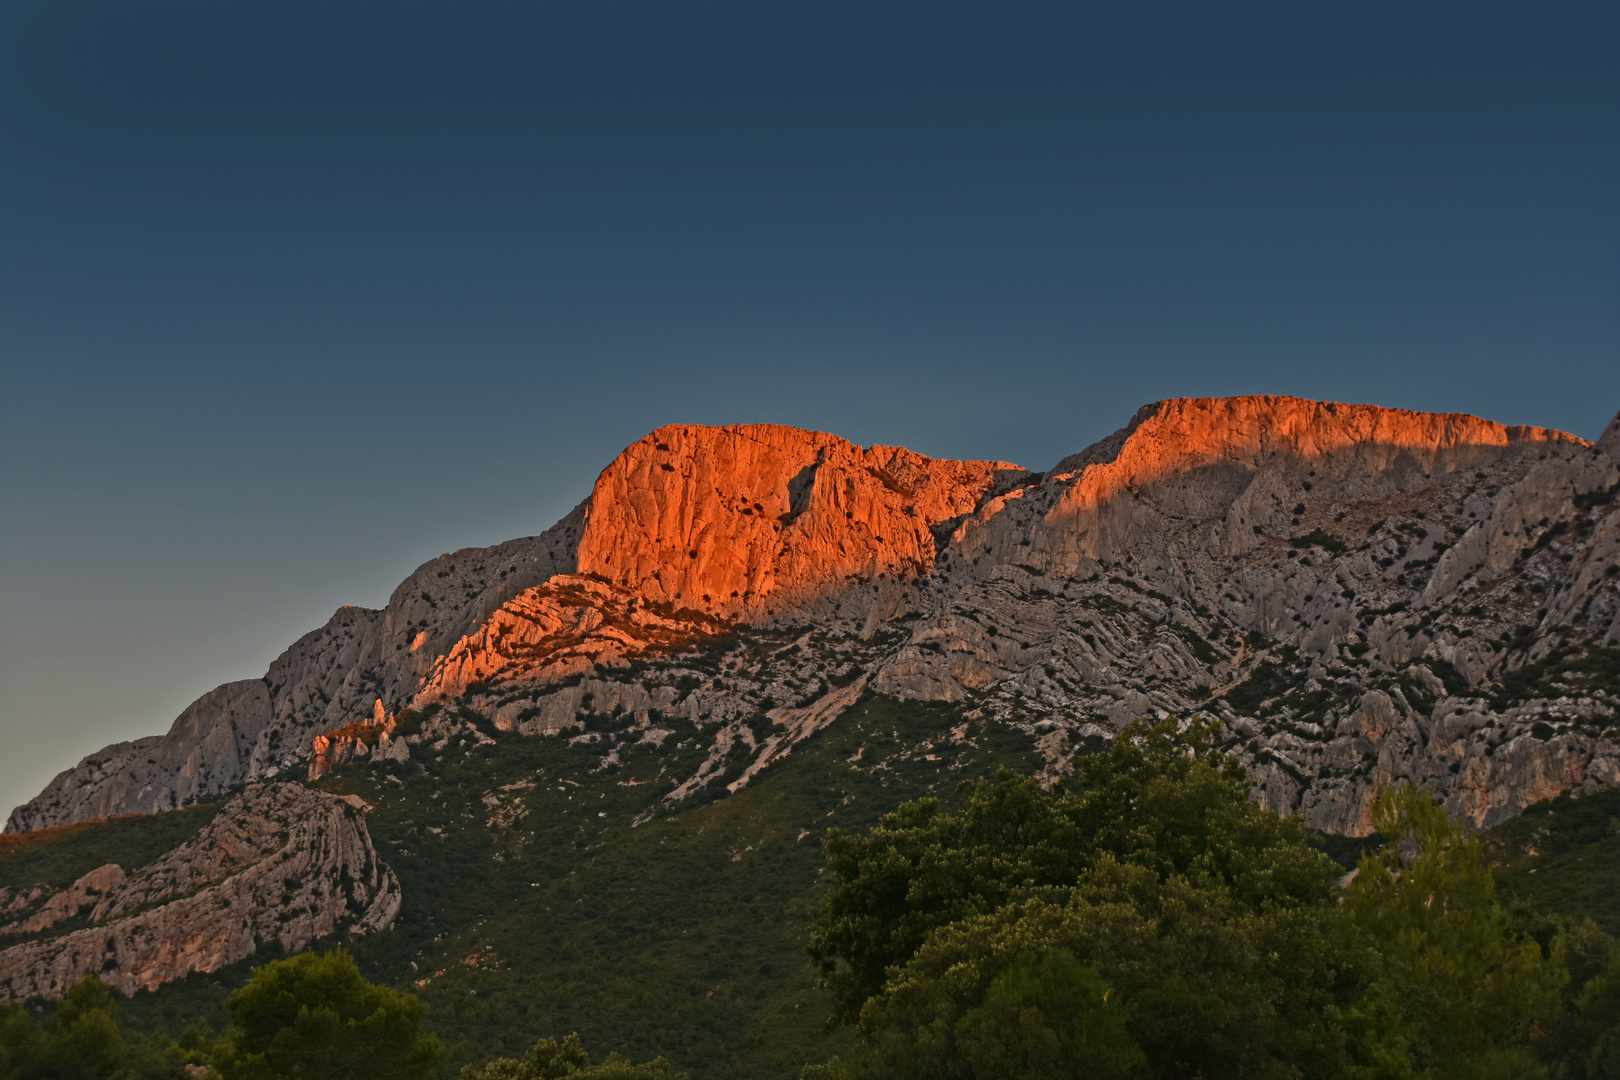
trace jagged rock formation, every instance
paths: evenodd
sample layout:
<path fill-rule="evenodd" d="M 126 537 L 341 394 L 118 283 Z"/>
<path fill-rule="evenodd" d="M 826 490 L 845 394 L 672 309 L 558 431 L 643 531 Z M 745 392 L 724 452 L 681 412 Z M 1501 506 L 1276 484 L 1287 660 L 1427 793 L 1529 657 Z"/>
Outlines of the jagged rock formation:
<path fill-rule="evenodd" d="M 630 447 L 603 472 L 589 500 L 543 536 L 436 559 L 413 574 L 380 613 L 347 608 L 280 658 L 265 679 L 226 685 L 189 708 L 167 737 L 114 747 L 80 764 L 11 816 L 10 831 L 182 803 L 308 760 L 315 775 L 354 755 L 386 763 L 479 734 L 474 716 L 501 730 L 556 735 L 590 714 L 629 717 L 621 735 L 602 737 L 605 763 L 621 738 L 658 742 L 666 718 L 694 721 L 713 741 L 708 763 L 669 791 L 674 801 L 717 781 L 734 790 L 865 692 L 960 703 L 965 715 L 1015 725 L 1036 740 L 1056 776 L 1081 744 L 1139 715 L 1204 713 L 1222 719 L 1266 803 L 1331 831 L 1362 833 L 1371 792 L 1400 777 L 1429 783 L 1476 826 L 1492 823 L 1549 794 L 1620 781 L 1612 665 L 1620 655 L 1620 428 L 1593 444 L 1561 432 L 1503 426 L 1474 418 L 1277 398 L 1172 400 L 1143 408 L 1126 428 L 1041 475 L 1001 462 L 949 462 L 780 427 L 664 428 Z"/>
<path fill-rule="evenodd" d="M 425 704 L 456 697 L 475 684 L 520 677 L 544 681 L 561 679 L 603 667 L 627 666 L 628 658 L 647 652 L 677 652 L 724 628 L 721 621 L 686 610 L 676 616 L 670 604 L 653 605 L 623 588 L 581 575 L 560 575 L 543 585 L 527 590 L 500 607 L 475 632 L 456 642 L 431 670 L 411 703 Z"/>
<path fill-rule="evenodd" d="M 324 626 L 299 639 L 273 663 L 263 678 L 224 685 L 190 705 L 167 734 L 109 746 L 56 777 L 39 797 L 13 811 L 6 830 L 16 832 L 111 815 L 169 809 L 227 791 L 242 782 L 275 777 L 308 757 L 313 737 L 370 715 L 378 698 L 409 700 L 448 647 L 478 627 L 506 600 L 558 573 L 572 573 L 583 508 L 579 508 L 544 534 L 483 549 L 465 549 L 425 563 L 397 588 L 384 610 L 341 607 Z"/>
<path fill-rule="evenodd" d="M 1596 444 L 1598 448 L 1620 459 L 1620 415 L 1617 415 L 1606 428 Z"/>
<path fill-rule="evenodd" d="M 1170 402 L 1148 407 L 1121 433 L 965 523 L 955 539 L 967 566 L 944 566 L 976 578 L 915 624 L 909 642 L 879 671 L 874 688 L 894 696 L 962 700 L 984 693 L 999 716 L 1021 713 L 1050 727 L 1045 746 L 1057 772 L 1075 735 L 1105 734 L 1134 715 L 1209 711 L 1227 721 L 1267 803 L 1331 832 L 1365 833 L 1367 804 L 1376 787 L 1400 778 L 1428 783 L 1475 826 L 1489 825 L 1550 794 L 1620 780 L 1614 727 L 1616 690 L 1582 668 L 1605 669 L 1620 638 L 1620 518 L 1612 501 L 1620 475 L 1614 458 L 1569 435 L 1475 420 L 1278 399 Z M 1544 685 L 1484 686 L 1517 670 L 1547 674 Z"/>
<path fill-rule="evenodd" d="M 600 476 L 593 491 L 579 551 L 579 572 L 599 575 L 652 604 L 664 603 L 753 620 L 824 596 L 831 589 L 883 576 L 921 576 L 933 567 L 937 546 L 935 532 L 975 510 L 995 485 L 1022 477 L 1027 470 L 1005 462 L 962 462 L 931 459 L 902 448 L 856 446 L 833 436 L 767 424 L 712 429 L 678 425 L 662 428 L 625 450 Z"/>
<path fill-rule="evenodd" d="M 86 974 L 96 974 L 126 994 L 155 987 L 193 972 L 210 972 L 253 954 L 260 943 L 273 941 L 292 952 L 341 929 L 357 935 L 391 926 L 401 900 L 394 873 L 376 858 L 360 809 L 349 801 L 289 783 L 255 785 L 230 802 L 199 835 L 145 867 L 130 869 L 111 864 L 90 871 L 66 889 L 48 895 L 36 889 L 11 898 L 0 894 L 0 916 L 12 919 L 0 928 L 0 946 L 9 938 L 35 937 L 0 951 L 0 1000 L 59 994 Z M 90 925 L 51 936 L 51 931 L 86 922 Z"/>
<path fill-rule="evenodd" d="M 540 536 L 445 555 L 422 566 L 398 587 L 383 611 L 345 607 L 276 660 L 263 679 L 224 685 L 191 705 L 166 735 L 110 746 L 59 775 L 39 797 L 13 811 L 6 830 L 21 831 L 114 814 L 171 809 L 249 780 L 273 777 L 309 757 L 314 736 L 369 718 L 379 699 L 391 710 L 458 691 L 479 677 L 484 644 L 507 638 L 506 628 L 544 618 L 574 619 L 576 636 L 600 635 L 557 661 L 566 674 L 618 644 L 633 650 L 685 641 L 714 627 L 703 618 L 763 611 L 840 586 L 851 577 L 928 567 L 934 558 L 932 528 L 971 509 L 996 482 L 1025 471 L 1005 463 L 936 461 L 898 448 L 859 448 L 836 437 L 769 425 L 705 428 L 677 425 L 661 429 L 629 448 L 601 475 L 590 499 Z M 636 621 L 654 638 L 619 641 L 594 624 L 608 607 L 597 597 L 575 596 L 605 578 L 619 590 L 626 624 Z M 655 625 L 656 608 L 672 614 L 680 604 L 684 620 Z M 584 580 L 552 581 L 579 571 Z M 552 582 L 543 593 L 522 594 Z"/>
<path fill-rule="evenodd" d="M 436 716 L 421 724 L 418 731 L 400 732 L 397 717 L 384 712 L 379 699 L 373 718 L 366 722 L 351 724 L 334 732 L 316 736 L 313 740 L 307 779 L 314 781 L 332 771 L 338 764 L 356 757 L 371 757 L 377 762 L 403 762 L 409 759 L 411 746 L 426 743 L 431 752 L 442 752 L 453 738 L 463 747 L 470 740 L 473 746 L 488 745 L 494 741 L 475 725 L 446 716 Z"/>

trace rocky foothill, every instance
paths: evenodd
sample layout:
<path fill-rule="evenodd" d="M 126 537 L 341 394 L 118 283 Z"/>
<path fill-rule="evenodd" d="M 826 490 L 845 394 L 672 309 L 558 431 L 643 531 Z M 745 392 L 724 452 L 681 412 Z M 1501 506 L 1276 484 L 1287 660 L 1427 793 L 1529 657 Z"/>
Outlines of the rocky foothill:
<path fill-rule="evenodd" d="M 284 782 L 255 784 L 228 802 L 200 833 L 147 866 L 126 867 L 111 863 L 89 871 L 66 888 L 0 891 L 0 1000 L 57 994 L 91 973 L 127 994 L 153 988 L 194 972 L 211 972 L 253 954 L 261 943 L 273 942 L 290 952 L 340 930 L 361 934 L 390 927 L 401 903 L 395 874 L 375 856 L 359 803 Z"/>
<path fill-rule="evenodd" d="M 8 832 L 177 807 L 278 777 L 315 778 L 351 758 L 395 763 L 490 739 L 480 728 L 597 743 L 607 764 L 627 739 L 661 746 L 675 720 L 697 725 L 711 750 L 697 772 L 670 778 L 667 803 L 719 782 L 734 791 L 866 694 L 957 703 L 959 717 L 1011 725 L 1040 749 L 1048 776 L 1065 774 L 1076 751 L 1144 714 L 1218 718 L 1266 804 L 1329 832 L 1364 835 L 1372 793 L 1396 779 L 1427 783 L 1472 827 L 1487 827 L 1548 796 L 1620 783 L 1620 426 L 1598 440 L 1471 418 L 1272 397 L 1170 400 L 1145 407 L 1119 432 L 1042 473 L 1001 462 L 950 462 L 778 426 L 664 427 L 628 448 L 600 476 L 589 499 L 541 536 L 441 556 L 414 572 L 379 612 L 348 607 L 287 650 L 262 679 L 224 685 L 191 705 L 166 735 L 110 747 L 65 772 L 9 819 Z M 37 973 L 101 963 L 119 937 L 105 900 L 97 898 L 86 947 L 34 943 Z M 131 885 L 105 874 L 15 917 L 18 928 Z M 590 715 L 629 718 L 614 734 L 585 728 Z M 13 994 L 48 985 L 55 975 L 12 976 Z M 357 865 L 375 866 L 358 817 Z"/>

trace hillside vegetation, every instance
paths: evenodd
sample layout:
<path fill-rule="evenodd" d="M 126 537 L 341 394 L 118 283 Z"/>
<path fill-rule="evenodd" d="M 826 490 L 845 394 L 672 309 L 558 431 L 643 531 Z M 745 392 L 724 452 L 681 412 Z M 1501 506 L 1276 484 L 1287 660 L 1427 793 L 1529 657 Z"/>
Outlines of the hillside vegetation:
<path fill-rule="evenodd" d="M 934 798 L 946 809 L 959 805 L 962 780 L 992 778 L 1003 766 L 1027 776 L 1041 764 L 1028 736 L 1004 725 L 965 721 L 959 708 L 870 697 L 733 795 L 705 788 L 687 802 L 648 817 L 671 753 L 680 754 L 681 731 L 657 754 L 624 750 L 605 767 L 598 741 L 525 738 L 478 726 L 484 738 L 387 769 L 353 763 L 322 779 L 319 786 L 368 800 L 367 824 L 379 851 L 399 875 L 405 902 L 393 930 L 346 944 L 366 978 L 419 996 L 427 1008 L 425 1025 L 446 1044 L 445 1076 L 478 1059 L 526 1055 L 538 1040 L 577 1031 L 586 1046 L 614 1049 L 637 1061 L 663 1056 L 695 1077 L 796 1077 L 806 1064 L 851 1054 L 856 1034 L 848 1026 L 826 1029 L 840 998 L 816 987 L 817 971 L 806 953 L 828 892 L 823 842 L 830 827 L 855 838 L 907 801 Z M 1501 880 L 1500 900 L 1542 920 L 1587 917 L 1612 930 L 1617 918 L 1604 884 L 1620 874 L 1620 793 L 1547 803 L 1483 835 L 1483 845 Z M 69 880 L 119 851 L 170 844 L 201 828 L 212 811 L 201 808 L 42 833 L 0 855 L 0 883 Z M 136 996 L 123 1006 L 124 1022 L 134 1029 L 225 1031 L 230 1021 L 224 999 L 276 953 L 263 950 L 250 961 Z M 1318 837 L 1313 843 L 1349 863 L 1371 844 Z M 598 716 L 589 724 L 605 737 L 618 721 Z M 881 982 L 850 998 L 856 1009 Z"/>
<path fill-rule="evenodd" d="M 577 1031 L 588 1046 L 611 1047 L 639 1060 L 662 1054 L 697 1077 L 796 1077 L 805 1063 L 825 1059 L 849 1041 L 847 1031 L 824 1031 L 831 1009 L 804 949 L 820 904 L 825 830 L 866 828 L 907 799 L 933 795 L 952 800 L 960 781 L 1010 767 L 1027 774 L 1041 765 L 1029 736 L 1002 724 L 965 721 L 956 707 L 869 697 L 734 795 L 717 783 L 635 825 L 668 789 L 670 773 L 707 753 L 690 731 L 666 738 L 664 748 L 620 749 L 618 761 L 603 768 L 601 742 L 504 734 L 468 713 L 489 743 L 447 746 L 439 759 L 422 754 L 393 769 L 352 762 L 318 782 L 321 789 L 358 795 L 374 805 L 365 818 L 377 850 L 399 876 L 404 903 L 392 930 L 347 943 L 366 977 L 418 994 L 428 1006 L 428 1026 L 445 1038 L 451 1067 L 485 1056 L 524 1054 L 538 1038 Z M 224 1027 L 224 998 L 274 951 L 210 975 L 196 975 L 130 1000 L 124 1014 L 136 1026 L 159 1023 L 176 1032 L 197 1021 Z M 102 844 L 93 828 L 74 835 L 75 868 L 96 866 Z M 595 716 L 588 725 L 606 738 L 626 722 Z M 141 821 L 190 821 L 167 813 Z"/>

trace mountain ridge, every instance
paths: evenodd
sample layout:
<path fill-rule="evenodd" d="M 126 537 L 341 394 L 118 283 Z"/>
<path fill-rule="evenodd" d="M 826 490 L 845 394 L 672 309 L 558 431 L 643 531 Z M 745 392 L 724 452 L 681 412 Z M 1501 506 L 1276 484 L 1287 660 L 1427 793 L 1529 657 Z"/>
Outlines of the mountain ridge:
<path fill-rule="evenodd" d="M 541 686 L 632 667 L 638 655 L 664 653 L 752 626 L 824 624 L 869 643 L 880 630 L 909 623 L 910 640 L 861 667 L 871 689 L 903 699 L 960 700 L 1029 673 L 1020 654 L 951 612 L 1010 574 L 1076 582 L 1127 570 L 1160 596 L 1212 610 L 1212 579 L 1236 572 L 1247 605 L 1221 614 L 1241 632 L 1284 636 L 1299 653 L 1324 657 L 1402 620 L 1357 629 L 1348 604 L 1290 626 L 1317 598 L 1314 588 L 1290 589 L 1310 554 L 1279 580 L 1275 531 L 1304 527 L 1293 511 L 1331 491 L 1339 521 L 1307 519 L 1325 537 L 1359 506 L 1452 485 L 1475 466 L 1513 473 L 1479 502 L 1453 540 L 1428 539 L 1422 589 L 1375 574 L 1378 589 L 1403 594 L 1378 607 L 1434 605 L 1466 582 L 1502 576 L 1529 545 L 1528 532 L 1617 483 L 1613 425 L 1598 444 L 1544 428 L 1506 426 L 1478 418 L 1276 397 L 1168 400 L 1142 407 L 1126 427 L 1041 474 L 1004 462 L 954 462 L 775 425 L 665 426 L 632 444 L 602 471 L 589 497 L 544 534 L 429 560 L 404 580 L 382 610 L 346 607 L 280 655 L 263 678 L 224 684 L 187 707 L 168 734 L 116 745 L 88 757 L 10 815 L 7 831 L 173 807 L 299 768 L 325 738 L 328 758 L 364 751 L 398 712 L 459 698 L 493 680 Z M 1602 592 L 1615 538 L 1608 526 L 1549 609 L 1565 619 Z M 1471 684 L 1484 674 L 1486 662 L 1463 639 L 1423 642 Z M 681 701 L 726 723 L 757 710 L 758 701 L 718 692 Z M 1112 712 L 1163 711 L 1168 702 L 1129 688 Z M 1376 650 L 1394 665 L 1415 659 L 1387 634 Z M 790 692 L 770 695 L 770 709 L 811 705 Z M 1036 612 L 1024 603 L 1004 615 L 1022 629 Z M 1620 633 L 1613 615 L 1594 639 L 1607 647 Z M 642 713 L 675 705 L 640 692 Z M 1362 823 L 1345 817 L 1321 823 L 1348 832 Z M 574 714 L 564 707 L 548 731 L 572 725 Z"/>
<path fill-rule="evenodd" d="M 1459 416 L 1254 396 L 1166 401 L 1143 407 L 1124 428 L 1043 474 L 1004 462 L 953 462 L 776 426 L 661 427 L 604 468 L 589 498 L 544 534 L 431 559 L 404 580 L 381 611 L 346 607 L 279 656 L 263 679 L 227 683 L 192 703 L 169 732 L 93 754 L 11 815 L 9 834 L 110 818 L 108 837 L 168 807 L 215 801 L 211 835 L 264 836 L 258 808 L 294 801 L 285 836 L 260 842 L 262 870 L 225 867 L 182 843 L 154 864 L 80 863 L 75 881 L 12 870 L 0 895 L 0 997 L 58 990 L 83 973 L 114 969 L 126 994 L 243 965 L 258 953 L 341 933 L 382 975 L 448 1003 L 502 966 L 493 949 L 528 955 L 533 978 L 578 978 L 578 955 L 533 953 L 532 935 L 555 936 L 533 903 L 582 905 L 588 868 L 607 857 L 625 877 L 605 904 L 638 904 L 636 875 L 686 883 L 648 898 L 665 923 L 699 892 L 720 921 L 685 924 L 695 934 L 736 930 L 721 914 L 765 887 L 749 863 L 792 865 L 792 878 L 769 886 L 778 917 L 797 926 L 817 888 L 812 839 L 834 822 L 872 821 L 904 795 L 946 797 L 958 779 L 1010 766 L 1054 782 L 1139 716 L 1218 721 L 1222 748 L 1243 761 L 1260 803 L 1326 833 L 1365 837 L 1373 795 L 1395 781 L 1425 785 L 1471 829 L 1487 829 L 1552 796 L 1620 787 L 1620 469 L 1610 443 Z M 169 864 L 197 865 L 190 895 L 153 890 L 134 922 L 90 901 Z M 797 994 L 802 974 L 764 975 L 793 950 L 748 935 L 770 993 Z M 681 836 L 708 870 L 668 865 L 663 843 Z M 720 975 L 697 936 L 683 962 Z M 723 847 L 701 837 L 718 820 L 729 821 Z M 597 933 L 582 907 L 570 933 Z"/>

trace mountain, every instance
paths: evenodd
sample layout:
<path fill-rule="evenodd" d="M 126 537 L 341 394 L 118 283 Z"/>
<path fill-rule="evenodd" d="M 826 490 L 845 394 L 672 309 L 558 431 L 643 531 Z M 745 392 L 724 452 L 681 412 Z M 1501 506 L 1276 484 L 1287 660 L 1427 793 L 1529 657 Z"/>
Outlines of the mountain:
<path fill-rule="evenodd" d="M 1576 641 L 1610 647 L 1617 641 L 1612 529 L 1616 427 L 1596 446 L 1560 432 L 1503 426 L 1468 417 L 1272 398 L 1167 401 L 1146 407 L 1117 434 L 1039 474 L 1002 462 L 953 462 L 776 426 L 665 427 L 628 448 L 601 474 L 589 499 L 544 535 L 440 557 L 415 571 L 380 611 L 346 607 L 279 657 L 262 679 L 225 684 L 188 707 L 167 735 L 109 747 L 62 774 L 8 820 L 7 832 L 176 807 L 302 766 L 323 733 L 321 761 L 360 748 L 400 710 L 469 696 L 491 709 L 496 725 L 547 733 L 575 725 L 582 700 L 637 711 L 674 708 L 718 726 L 717 748 L 741 718 L 769 711 L 786 732 L 760 763 L 859 695 L 816 701 L 840 674 L 861 667 L 862 687 L 900 698 L 958 701 L 975 694 L 992 715 L 1051 722 L 1052 769 L 1061 772 L 1068 734 L 1154 711 L 1188 712 L 1221 697 L 1240 730 L 1273 739 L 1285 714 L 1295 742 L 1252 748 L 1266 800 L 1331 831 L 1358 833 L 1373 776 L 1352 738 L 1382 741 L 1405 726 L 1503 734 L 1519 720 L 1504 692 L 1465 695 L 1493 674 L 1547 661 Z M 752 664 L 692 695 L 644 678 L 613 678 L 639 656 L 665 655 L 756 626 L 811 627 L 844 643 L 790 683 L 763 682 Z M 1594 776 L 1603 784 L 1617 776 L 1612 751 L 1577 736 L 1499 758 L 1499 736 L 1447 793 L 1478 826 Z M 1422 762 L 1431 732 L 1418 730 L 1378 762 L 1382 773 L 1449 783 Z M 1273 695 L 1253 675 L 1300 667 L 1306 682 Z M 1564 726 L 1589 728 L 1604 706 L 1567 704 Z"/>
<path fill-rule="evenodd" d="M 439 557 L 411 574 L 381 611 L 345 607 L 277 659 L 263 679 L 226 684 L 193 703 L 166 733 L 92 754 L 11 815 L 6 831 L 29 851 L 68 850 L 87 822 L 207 804 L 230 820 L 263 791 L 311 788 L 364 803 L 346 818 L 383 857 L 362 893 L 329 890 L 293 905 L 343 911 L 331 925 L 375 931 L 354 947 L 382 975 L 440 993 L 432 957 L 508 928 L 511 943 L 535 929 L 522 905 L 541 896 L 572 905 L 589 866 L 634 893 L 637 874 L 677 876 L 690 904 L 717 904 L 703 934 L 767 896 L 789 923 L 814 889 L 814 838 L 829 821 L 852 823 L 1005 761 L 1055 777 L 1133 717 L 1171 713 L 1219 718 L 1265 804 L 1331 834 L 1365 835 L 1372 792 L 1400 778 L 1428 784 L 1474 828 L 1489 828 L 1552 796 L 1613 787 L 1620 779 L 1615 710 L 1620 684 L 1620 417 L 1596 444 L 1562 432 L 1435 414 L 1273 397 L 1171 400 L 1143 407 L 1121 431 L 1041 473 L 1003 462 L 947 461 L 778 426 L 665 427 L 630 446 L 601 473 L 588 499 L 543 535 Z M 111 933 L 113 909 L 94 908 L 0 952 L 0 987 L 49 989 L 104 961 L 67 944 L 73 933 Z M 90 886 L 7 883 L 0 910 L 21 926 Z M 793 965 L 796 953 L 747 933 L 727 944 L 745 964 Z M 734 990 L 752 1009 L 799 984 L 802 972 Z M 518 979 L 497 962 L 457 958 L 463 978 Z M 398 918 L 371 912 L 397 871 Z M 530 959 L 535 971 L 574 970 L 562 954 Z M 454 896 L 444 877 L 481 882 L 479 896 Z M 665 866 L 677 847 L 705 874 Z M 558 1003 L 534 1022 L 562 1023 L 573 1006 Z M 766 883 L 763 851 L 789 868 Z M 192 962 L 192 972 L 221 970 L 224 954 Z M 656 947 L 613 946 L 617 964 Z"/>
<path fill-rule="evenodd" d="M 0 935 L 39 937 L 4 953 L 7 997 L 59 993 L 63 987 L 59 969 L 65 961 L 80 975 L 94 973 L 125 993 L 154 988 L 195 971 L 211 971 L 252 955 L 263 941 L 294 952 L 342 928 L 356 935 L 391 925 L 401 903 L 397 878 L 377 858 L 358 810 L 363 803 L 311 791 L 294 783 L 258 785 L 228 803 L 195 835 L 130 874 L 116 861 L 94 868 L 60 891 L 41 889 L 1 898 L 10 914 L 38 905 L 29 916 L 0 927 Z"/>

